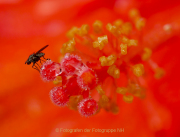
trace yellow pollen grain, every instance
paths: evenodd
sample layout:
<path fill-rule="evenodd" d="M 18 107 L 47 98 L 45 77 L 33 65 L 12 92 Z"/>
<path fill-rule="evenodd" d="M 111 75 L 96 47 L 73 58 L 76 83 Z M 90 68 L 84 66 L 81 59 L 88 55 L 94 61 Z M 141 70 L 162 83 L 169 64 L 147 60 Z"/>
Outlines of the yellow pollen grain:
<path fill-rule="evenodd" d="M 128 42 L 128 46 L 137 46 L 138 45 L 138 41 L 133 39 L 130 39 Z"/>
<path fill-rule="evenodd" d="M 134 23 L 137 30 L 141 30 L 145 25 L 145 19 L 142 17 L 141 16 L 138 10 L 136 9 L 132 9 L 129 11 L 129 15 L 130 19 L 132 19 Z"/>
<path fill-rule="evenodd" d="M 123 36 L 122 38 L 122 42 L 128 44 L 129 43 L 129 39 L 127 37 Z"/>
<path fill-rule="evenodd" d="M 120 27 L 123 23 L 123 20 L 119 19 L 117 20 L 113 23 L 116 27 Z"/>
<path fill-rule="evenodd" d="M 105 35 L 101 37 L 98 37 L 98 40 L 93 42 L 93 47 L 95 48 L 99 48 L 101 51 L 108 42 L 108 38 L 107 35 Z"/>
<path fill-rule="evenodd" d="M 138 93 L 141 89 L 142 88 L 138 85 L 140 84 L 134 83 L 129 83 L 128 88 L 128 92 L 132 94 L 136 93 L 138 90 Z"/>
<path fill-rule="evenodd" d="M 66 34 L 69 39 L 72 39 L 75 35 L 76 34 L 80 33 L 79 32 L 79 29 L 77 27 L 73 27 L 66 33 L 68 34 Z"/>
<path fill-rule="evenodd" d="M 116 90 L 116 92 L 123 95 L 127 93 L 127 88 L 123 87 L 118 87 Z"/>
<path fill-rule="evenodd" d="M 109 102 L 109 98 L 105 95 L 101 95 L 103 96 L 101 97 L 104 103 L 105 102 Z"/>
<path fill-rule="evenodd" d="M 120 45 L 121 49 L 121 53 L 122 55 L 126 55 L 127 53 L 127 44 L 123 44 L 123 43 Z"/>
<path fill-rule="evenodd" d="M 66 53 L 70 53 L 74 51 L 75 49 L 75 44 L 76 44 L 74 40 L 74 39 L 70 40 L 68 42 L 64 43 L 61 49 L 61 53 L 64 55 Z"/>
<path fill-rule="evenodd" d="M 96 89 L 100 95 L 105 95 L 105 93 L 100 85 L 99 84 L 96 88 Z"/>
<path fill-rule="evenodd" d="M 103 56 L 99 58 L 100 63 L 101 61 L 101 66 L 110 66 L 114 64 L 117 58 L 117 56 L 113 54 L 107 57 Z"/>
<path fill-rule="evenodd" d="M 150 58 L 152 54 L 152 50 L 148 48 L 144 48 L 144 53 L 143 53 L 141 58 L 143 59 L 141 60 L 147 61 L 149 58 L 150 60 Z"/>
<path fill-rule="evenodd" d="M 129 22 L 125 22 L 127 23 L 123 23 L 121 29 L 122 29 L 122 33 L 128 35 L 132 30 L 132 24 Z"/>
<path fill-rule="evenodd" d="M 113 54 L 107 57 L 107 62 L 108 66 L 113 65 L 115 62 L 117 58 L 117 56 Z"/>
<path fill-rule="evenodd" d="M 135 25 L 137 29 L 138 30 L 142 30 L 142 29 L 145 25 L 145 19 L 141 17 L 139 19 L 138 17 L 135 21 Z"/>
<path fill-rule="evenodd" d="M 113 24 L 108 23 L 106 26 L 106 29 L 110 32 L 115 36 L 119 36 L 121 33 L 120 29 L 118 27 L 111 25 Z"/>
<path fill-rule="evenodd" d="M 138 77 L 142 76 L 144 73 L 144 66 L 141 64 L 137 64 L 133 66 L 133 71 L 134 75 L 136 75 Z"/>
<path fill-rule="evenodd" d="M 123 100 L 128 103 L 132 103 L 133 99 L 133 96 L 131 95 L 123 95 Z"/>
<path fill-rule="evenodd" d="M 99 106 L 103 108 L 106 108 L 109 103 L 109 98 L 108 101 L 105 100 L 101 97 L 99 100 Z"/>
<path fill-rule="evenodd" d="M 115 66 L 117 65 L 113 65 L 109 67 L 107 71 L 108 74 L 115 78 L 119 78 L 120 76 L 120 70 Z"/>
<path fill-rule="evenodd" d="M 99 58 L 100 63 L 101 61 L 101 66 L 106 66 L 107 64 L 107 60 L 105 56 L 103 56 Z"/>
<path fill-rule="evenodd" d="M 99 48 L 100 50 L 100 43 L 98 41 L 94 41 L 93 44 L 94 49 L 95 48 Z M 101 50 L 102 50 L 102 49 L 101 48 Z"/>
<path fill-rule="evenodd" d="M 165 71 L 161 68 L 157 68 L 156 67 L 154 76 L 157 80 L 158 79 L 162 78 L 165 74 Z"/>
<path fill-rule="evenodd" d="M 131 9 L 129 12 L 129 17 L 132 19 L 139 17 L 140 17 L 140 15 L 139 10 L 135 9 Z"/>
<path fill-rule="evenodd" d="M 103 32 L 102 31 L 102 27 L 103 25 L 101 21 L 97 20 L 93 23 L 93 31 L 98 34 L 99 33 Z"/>
<path fill-rule="evenodd" d="M 141 98 L 145 97 L 145 92 L 142 87 L 138 86 L 140 85 L 136 83 L 130 83 L 128 87 L 128 93 L 130 93 L 137 97 Z"/>
<path fill-rule="evenodd" d="M 89 25 L 85 24 L 84 25 L 83 24 L 79 30 L 79 35 L 82 36 L 87 35 L 89 31 L 90 28 Z"/>

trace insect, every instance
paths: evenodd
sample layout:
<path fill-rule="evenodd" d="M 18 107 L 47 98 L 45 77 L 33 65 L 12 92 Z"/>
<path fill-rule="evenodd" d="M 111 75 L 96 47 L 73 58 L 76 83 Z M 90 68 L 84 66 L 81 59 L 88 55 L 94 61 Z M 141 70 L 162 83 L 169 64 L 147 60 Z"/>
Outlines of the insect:
<path fill-rule="evenodd" d="M 41 59 L 43 58 L 40 57 L 42 57 L 46 60 L 48 59 L 44 58 L 45 53 L 42 53 L 43 50 L 49 46 L 50 45 L 47 45 L 43 47 L 35 53 L 31 54 L 25 63 L 25 64 L 30 65 L 32 63 L 33 63 L 32 68 L 36 69 L 36 70 L 40 71 L 40 67 L 37 62 L 40 61 L 41 64 L 41 61 L 45 61 Z M 37 63 L 37 67 L 36 65 Z"/>

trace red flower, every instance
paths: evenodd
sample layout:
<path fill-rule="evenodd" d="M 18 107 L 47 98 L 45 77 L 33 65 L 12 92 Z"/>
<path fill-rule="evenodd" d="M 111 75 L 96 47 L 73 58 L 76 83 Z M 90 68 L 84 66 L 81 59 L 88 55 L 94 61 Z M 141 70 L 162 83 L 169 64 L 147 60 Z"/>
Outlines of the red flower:
<path fill-rule="evenodd" d="M 1 75 L 0 98 L 1 102 L 0 109 L 1 122 L 0 127 L 0 136 L 50 136 L 54 137 L 59 136 L 78 136 L 82 135 L 91 136 L 149 136 L 179 136 L 179 116 L 178 105 L 180 104 L 179 87 L 179 75 L 178 71 L 180 67 L 179 62 L 179 43 L 180 21 L 179 17 L 180 13 L 180 3 L 177 1 L 146 1 L 124 0 L 110 1 L 94 0 L 84 1 L 80 0 L 76 1 L 38 1 L 28 2 L 15 0 L 14 3 L 1 2 L 0 16 L 1 20 L 0 24 L 1 58 L 0 65 Z M 144 47 L 148 47 L 152 52 L 151 61 L 144 64 L 144 77 L 140 81 L 146 90 L 146 97 L 142 100 L 135 98 L 131 104 L 124 102 L 121 95 L 117 95 L 117 101 L 120 112 L 116 115 L 102 110 L 95 116 L 88 118 L 82 117 L 75 111 L 53 105 L 49 97 L 49 92 L 54 85 L 51 83 L 44 83 L 39 76 L 39 74 L 29 66 L 23 65 L 30 54 L 47 44 L 50 45 L 45 52 L 47 58 L 51 58 L 54 61 L 59 62 L 60 50 L 63 43 L 67 41 L 65 34 L 72 26 L 80 26 L 84 24 L 93 24 L 95 20 L 100 20 L 103 24 L 112 23 L 117 19 L 122 18 L 128 21 L 128 11 L 134 7 L 139 9 L 141 16 L 146 19 L 146 24 L 143 30 L 142 34 L 134 33 L 133 38 L 139 38 L 139 48 L 128 51 L 128 56 L 124 59 L 128 60 L 141 52 Z M 160 68 L 163 68 L 166 73 L 164 77 L 158 80 L 154 78 L 153 63 L 157 63 Z M 111 79 L 107 79 L 103 82 L 106 86 L 106 93 L 116 90 Z M 60 132 L 62 129 L 91 129 L 91 131 L 87 133 L 81 131 L 73 134 L 64 132 Z M 102 133 L 103 129 L 116 129 L 115 133 Z M 124 129 L 124 132 L 117 132 L 117 127 L 119 131 Z M 97 54 L 93 53 L 92 56 L 96 57 Z M 89 59 L 83 58 L 84 62 Z M 119 76 L 124 78 L 123 74 Z"/>

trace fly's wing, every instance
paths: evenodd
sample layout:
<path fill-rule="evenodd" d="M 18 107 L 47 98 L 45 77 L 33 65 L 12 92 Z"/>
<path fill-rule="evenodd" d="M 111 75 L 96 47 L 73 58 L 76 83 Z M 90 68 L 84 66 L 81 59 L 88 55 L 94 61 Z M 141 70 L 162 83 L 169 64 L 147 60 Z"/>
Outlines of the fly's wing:
<path fill-rule="evenodd" d="M 45 46 L 35 53 L 35 55 L 39 53 L 49 46 L 50 45 L 47 45 Z"/>
<path fill-rule="evenodd" d="M 40 58 L 41 57 L 45 55 L 44 53 L 37 53 L 35 56 Z"/>

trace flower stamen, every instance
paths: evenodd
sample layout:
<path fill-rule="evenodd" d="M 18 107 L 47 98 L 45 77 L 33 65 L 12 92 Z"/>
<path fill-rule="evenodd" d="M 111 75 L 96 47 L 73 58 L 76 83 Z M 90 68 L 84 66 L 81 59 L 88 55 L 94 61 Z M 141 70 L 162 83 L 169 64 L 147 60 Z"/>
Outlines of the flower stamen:
<path fill-rule="evenodd" d="M 145 25 L 145 19 L 142 17 L 137 9 L 132 9 L 129 13 L 129 17 L 132 22 L 126 22 L 121 19 L 118 19 L 112 23 L 105 24 L 106 28 L 105 30 L 103 24 L 100 20 L 96 20 L 92 25 L 92 28 L 87 24 L 82 25 L 80 28 L 74 26 L 69 32 L 68 30 L 67 36 L 70 40 L 62 45 L 61 51 L 63 58 L 61 61 L 61 66 L 63 73 L 58 72 L 65 75 L 64 76 L 56 75 L 56 79 L 52 79 L 55 84 L 61 84 L 62 87 L 60 91 L 66 95 L 63 99 L 59 98 L 67 104 L 69 108 L 74 110 L 78 110 L 81 115 L 86 116 L 90 116 L 98 113 L 102 108 L 115 114 L 119 112 L 119 109 L 117 105 L 117 95 L 122 95 L 124 101 L 128 103 L 132 103 L 135 96 L 142 99 L 146 96 L 144 86 L 145 86 L 142 82 L 145 76 L 143 75 L 147 64 L 143 61 L 147 61 L 154 72 L 155 72 L 154 77 L 157 79 L 161 78 L 165 73 L 156 63 L 151 60 L 152 50 L 144 45 L 138 46 L 138 43 L 143 43 L 137 39 L 141 40 L 141 31 Z M 91 96 L 93 91 L 97 91 L 97 95 L 99 96 L 99 100 L 96 102 Z M 171 26 L 167 25 L 162 28 L 167 32 L 171 31 Z M 107 78 L 111 78 L 111 82 L 105 82 Z M 120 70 L 122 75 L 120 76 Z M 124 86 L 122 83 L 125 82 Z M 103 88 L 100 86 L 103 85 Z M 108 84 L 110 85 L 108 88 Z"/>
<path fill-rule="evenodd" d="M 107 57 L 103 56 L 99 58 L 100 63 L 101 61 L 101 66 L 110 66 L 114 64 L 117 58 L 117 56 L 113 54 Z"/>
<path fill-rule="evenodd" d="M 104 47 L 108 42 L 108 40 L 107 35 L 105 35 L 101 37 L 98 37 L 98 40 L 94 42 L 93 43 L 93 47 L 95 48 L 99 48 L 99 50 L 102 50 Z"/>
<path fill-rule="evenodd" d="M 120 76 L 120 70 L 115 66 L 117 65 L 113 65 L 109 67 L 107 71 L 107 73 L 111 76 L 115 78 L 119 78 Z"/>

